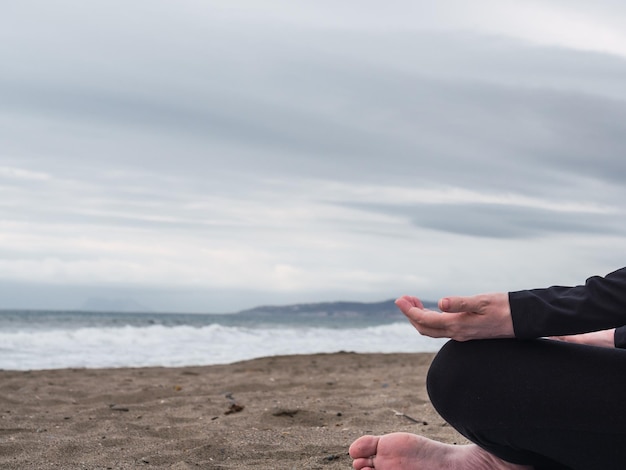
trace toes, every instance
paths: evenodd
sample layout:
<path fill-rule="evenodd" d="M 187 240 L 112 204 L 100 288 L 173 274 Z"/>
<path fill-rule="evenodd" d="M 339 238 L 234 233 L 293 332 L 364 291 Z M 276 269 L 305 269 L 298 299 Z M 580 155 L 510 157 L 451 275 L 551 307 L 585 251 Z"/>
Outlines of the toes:
<path fill-rule="evenodd" d="M 380 437 L 378 436 L 371 436 L 367 435 L 361 437 L 352 443 L 349 449 L 350 456 L 354 459 L 368 459 L 371 464 L 371 459 L 368 458 L 377 453 L 377 448 Z"/>
<path fill-rule="evenodd" d="M 374 470 L 374 468 L 373 463 L 371 458 L 360 458 L 353 461 L 353 468 L 356 470 Z"/>

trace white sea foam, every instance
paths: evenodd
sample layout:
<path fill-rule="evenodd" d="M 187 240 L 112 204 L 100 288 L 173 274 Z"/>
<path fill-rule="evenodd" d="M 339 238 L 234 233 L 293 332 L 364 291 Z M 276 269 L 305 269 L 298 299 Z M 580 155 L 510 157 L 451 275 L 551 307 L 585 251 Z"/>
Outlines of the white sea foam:
<path fill-rule="evenodd" d="M 418 352 L 438 350 L 443 341 L 419 336 L 407 323 L 394 323 L 364 328 L 279 327 L 269 328 L 248 328 L 214 324 L 198 327 L 186 325 L 170 326 L 156 325 L 137 327 L 130 326 L 98 328 L 94 327 L 38 331 L 26 330 L 0 333 L 0 369 L 20 370 L 64 368 L 86 368 L 205 365 L 229 363 L 258 357 L 291 354 L 327 353 L 341 351 L 368 352 Z"/>

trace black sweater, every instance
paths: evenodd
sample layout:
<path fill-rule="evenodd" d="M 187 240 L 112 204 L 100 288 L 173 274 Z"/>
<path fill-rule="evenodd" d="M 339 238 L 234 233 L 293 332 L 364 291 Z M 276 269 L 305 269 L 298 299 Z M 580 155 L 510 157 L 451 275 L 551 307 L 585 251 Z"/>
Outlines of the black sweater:
<path fill-rule="evenodd" d="M 626 348 L 626 268 L 622 268 L 603 277 L 595 276 L 588 279 L 584 285 L 572 287 L 554 286 L 548 288 L 509 292 L 509 299 L 516 338 L 525 339 L 556 335 L 568 335 L 600 330 L 616 327 L 615 342 L 616 347 Z"/>

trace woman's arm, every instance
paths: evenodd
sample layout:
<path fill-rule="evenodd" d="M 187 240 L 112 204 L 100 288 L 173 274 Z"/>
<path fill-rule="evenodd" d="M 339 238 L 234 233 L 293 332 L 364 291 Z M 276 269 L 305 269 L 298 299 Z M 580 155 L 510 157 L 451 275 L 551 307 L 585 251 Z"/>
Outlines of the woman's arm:
<path fill-rule="evenodd" d="M 611 348 L 616 348 L 615 337 L 615 328 L 611 329 L 575 335 L 563 336 L 552 336 L 550 339 L 573 343 L 597 346 Z"/>
<path fill-rule="evenodd" d="M 584 285 L 573 287 L 554 286 L 544 289 L 536 289 L 509 293 L 509 299 L 516 338 L 528 339 L 546 336 L 563 336 L 602 330 L 626 325 L 626 268 L 622 268 L 604 277 L 596 276 L 589 278 Z"/>
<path fill-rule="evenodd" d="M 613 348 L 626 349 L 626 326 L 620 326 L 622 327 L 576 335 L 564 336 L 555 336 L 549 338 L 552 339 L 569 342 Z"/>
<path fill-rule="evenodd" d="M 417 297 L 404 296 L 396 300 L 396 304 L 409 319 L 412 325 L 423 335 L 434 337 L 446 337 L 461 341 L 491 338 L 511 338 L 530 339 L 539 337 L 572 335 L 626 325 L 626 267 L 603 277 L 596 276 L 588 279 L 585 285 L 574 287 L 555 287 L 507 293 L 484 294 L 467 297 L 447 297 L 439 300 L 439 312 L 426 309 Z M 626 346 L 626 330 L 623 336 Z"/>

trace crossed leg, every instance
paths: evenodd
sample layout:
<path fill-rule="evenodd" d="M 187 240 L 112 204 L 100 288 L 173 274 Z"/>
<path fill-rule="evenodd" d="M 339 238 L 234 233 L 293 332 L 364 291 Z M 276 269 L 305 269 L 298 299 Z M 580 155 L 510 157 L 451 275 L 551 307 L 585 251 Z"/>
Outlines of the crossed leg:
<path fill-rule="evenodd" d="M 481 469 L 527 469 L 544 470 L 601 468 L 605 470 L 621 470 L 626 459 L 626 398 L 626 351 L 545 340 L 526 341 L 512 340 L 483 340 L 462 343 L 450 341 L 440 351 L 430 367 L 427 384 L 429 395 L 434 406 L 444 419 L 474 444 L 466 446 L 451 446 L 408 433 L 395 433 L 380 437 L 364 436 L 355 441 L 350 448 L 354 469 L 361 470 Z"/>
<path fill-rule="evenodd" d="M 495 470 L 521 470 L 532 469 L 532 467 L 512 464 L 498 458 L 474 444 L 459 446 L 440 443 L 415 434 L 403 433 L 393 433 L 382 436 L 363 436 L 355 441 L 349 449 L 350 456 L 354 459 L 353 466 L 355 470 L 407 470 L 442 469 L 451 470 L 455 469 L 472 470 L 490 469 Z"/>

